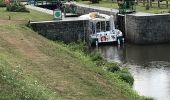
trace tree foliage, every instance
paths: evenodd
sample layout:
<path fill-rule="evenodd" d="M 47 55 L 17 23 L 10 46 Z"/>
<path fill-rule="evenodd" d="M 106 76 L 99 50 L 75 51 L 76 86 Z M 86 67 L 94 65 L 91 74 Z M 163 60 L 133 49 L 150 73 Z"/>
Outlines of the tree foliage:
<path fill-rule="evenodd" d="M 30 12 L 26 9 L 25 5 L 22 4 L 18 1 L 14 1 L 10 3 L 7 5 L 7 11 L 16 12 Z"/>

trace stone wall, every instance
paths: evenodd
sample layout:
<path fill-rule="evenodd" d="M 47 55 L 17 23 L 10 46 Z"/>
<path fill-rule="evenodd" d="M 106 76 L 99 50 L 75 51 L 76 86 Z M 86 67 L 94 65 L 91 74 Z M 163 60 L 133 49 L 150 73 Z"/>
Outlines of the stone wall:
<path fill-rule="evenodd" d="M 53 40 L 58 40 L 63 41 L 67 43 L 71 42 L 75 42 L 79 40 L 82 40 L 87 39 L 86 36 L 87 38 L 86 29 L 87 31 L 86 26 L 88 21 L 84 20 L 77 20 L 75 21 L 52 21 L 36 22 L 31 22 L 30 24 L 33 30 L 46 37 Z"/>
<path fill-rule="evenodd" d="M 111 9 L 109 10 L 104 9 L 106 10 L 103 9 L 99 9 L 91 7 L 89 7 L 77 6 L 77 12 L 81 14 L 87 14 L 91 12 L 98 12 L 104 14 L 111 15 L 115 15 L 116 17 L 117 12 L 111 11 Z"/>
<path fill-rule="evenodd" d="M 126 40 L 133 43 L 140 44 L 146 44 L 163 43 L 170 42 L 170 14 L 161 14 L 163 15 L 158 15 L 142 16 L 126 15 L 125 20 L 126 20 L 125 24 L 126 34 Z"/>

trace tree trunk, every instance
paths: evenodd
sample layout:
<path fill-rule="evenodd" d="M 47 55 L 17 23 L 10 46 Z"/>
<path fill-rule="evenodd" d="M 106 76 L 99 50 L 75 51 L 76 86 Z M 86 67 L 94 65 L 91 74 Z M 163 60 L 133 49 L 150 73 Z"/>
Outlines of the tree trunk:
<path fill-rule="evenodd" d="M 145 10 L 149 10 L 150 6 L 149 4 L 149 0 L 147 0 L 147 4 L 145 8 L 147 9 Z"/>
<path fill-rule="evenodd" d="M 168 9 L 168 0 L 166 0 L 166 6 Z"/>
<path fill-rule="evenodd" d="M 137 6 L 139 4 L 139 0 L 135 0 L 137 1 L 136 4 Z"/>
<path fill-rule="evenodd" d="M 158 6 L 160 9 L 160 0 L 158 0 Z"/>
<path fill-rule="evenodd" d="M 145 0 L 143 0 L 143 6 L 145 6 Z"/>
<path fill-rule="evenodd" d="M 149 0 L 150 4 L 150 7 L 152 7 L 152 0 Z"/>

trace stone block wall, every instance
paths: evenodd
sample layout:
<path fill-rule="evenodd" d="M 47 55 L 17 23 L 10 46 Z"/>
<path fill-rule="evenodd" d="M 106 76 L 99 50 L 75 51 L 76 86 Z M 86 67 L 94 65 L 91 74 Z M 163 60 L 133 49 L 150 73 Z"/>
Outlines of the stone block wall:
<path fill-rule="evenodd" d="M 116 15 L 118 13 L 116 12 L 111 12 L 111 10 L 103 10 L 95 8 L 89 7 L 77 6 L 77 12 L 81 14 L 87 14 L 91 12 L 97 12 L 109 15 Z"/>
<path fill-rule="evenodd" d="M 87 26 L 86 28 L 88 21 L 86 20 L 77 20 L 75 21 L 57 21 L 41 22 L 31 22 L 30 24 L 33 30 L 46 37 L 50 39 L 55 40 L 63 41 L 67 43 L 71 42 L 75 42 L 81 40 L 88 39 L 86 38 L 87 36 Z"/>
<path fill-rule="evenodd" d="M 142 16 L 126 15 L 125 20 L 126 20 L 125 24 L 126 34 L 126 40 L 133 43 L 140 44 L 146 44 L 163 43 L 170 42 L 170 14 L 161 14 L 163 15 L 158 15 Z"/>

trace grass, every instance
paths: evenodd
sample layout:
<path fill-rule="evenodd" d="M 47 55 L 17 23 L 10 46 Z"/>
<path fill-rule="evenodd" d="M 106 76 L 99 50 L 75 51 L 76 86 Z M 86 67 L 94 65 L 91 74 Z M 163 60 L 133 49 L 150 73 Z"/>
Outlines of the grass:
<path fill-rule="evenodd" d="M 2 19 L 4 20 L 8 20 L 10 15 L 12 21 L 13 20 L 21 20 L 25 21 L 24 20 L 26 21 L 30 20 L 35 21 L 50 20 L 54 19 L 53 18 L 53 16 L 51 15 L 49 15 L 42 13 L 32 10 L 30 10 L 30 13 L 26 13 L 25 11 L 25 13 L 21 12 L 7 12 L 5 7 L 1 8 L 0 9 L 0 18 L 2 21 Z"/>
<path fill-rule="evenodd" d="M 98 3 L 93 4 L 89 1 L 78 1 L 78 3 L 81 3 L 86 4 L 90 6 L 95 6 L 104 7 L 108 8 L 117 9 L 119 8 L 117 4 L 118 3 L 114 3 L 111 1 L 101 1 Z"/>
<path fill-rule="evenodd" d="M 22 66 L 18 66 L 12 67 L 6 60 L 1 57 L 0 62 L 0 76 L 1 74 L 0 81 L 1 79 L 0 86 L 1 86 L 0 93 L 0 99 L 3 100 L 24 100 L 28 99 L 33 100 L 57 100 L 59 99 L 55 92 L 50 91 L 42 85 L 39 85 L 35 78 L 26 76 L 27 75 L 22 75 L 24 74 L 22 68 Z"/>
<path fill-rule="evenodd" d="M 0 74 L 0 99 L 11 100 L 15 99 L 16 100 L 56 100 L 60 99 L 69 100 L 145 100 L 145 97 L 140 96 L 134 91 L 132 89 L 130 85 L 122 81 L 118 78 L 117 74 L 107 72 L 96 66 L 89 56 L 85 55 L 80 51 L 76 51 L 71 49 L 67 46 L 65 44 L 53 41 L 47 39 L 25 26 L 26 22 L 29 20 L 48 20 L 52 19 L 52 16 L 33 11 L 29 13 L 12 13 L 6 12 L 4 8 L 0 8 L 0 13 L 3 14 L 0 18 Z M 9 14 L 12 16 L 11 20 L 6 20 L 6 18 Z"/>
<path fill-rule="evenodd" d="M 149 13 L 159 14 L 160 13 L 169 13 L 170 11 L 170 7 L 168 8 L 165 7 L 165 5 L 162 5 L 161 8 L 158 8 L 157 4 L 156 3 L 156 2 L 152 4 L 152 8 L 151 6 L 149 10 L 146 10 L 142 3 L 141 3 L 137 6 L 136 7 L 137 11 Z"/>
<path fill-rule="evenodd" d="M 169 13 L 170 11 L 170 7 L 168 8 L 165 7 L 165 5 L 161 5 L 161 8 L 158 8 L 157 3 L 158 2 L 154 2 L 152 5 L 152 7 L 148 10 L 145 9 L 145 5 L 144 7 L 142 3 L 139 3 L 136 7 L 136 11 L 139 12 L 154 13 L 154 14 L 163 13 Z M 93 4 L 89 1 L 79 1 L 77 2 L 81 3 L 93 6 L 103 7 L 115 9 L 119 9 L 117 2 L 107 1 L 103 0 L 105 1 L 99 1 L 101 2 L 97 4 Z"/>

